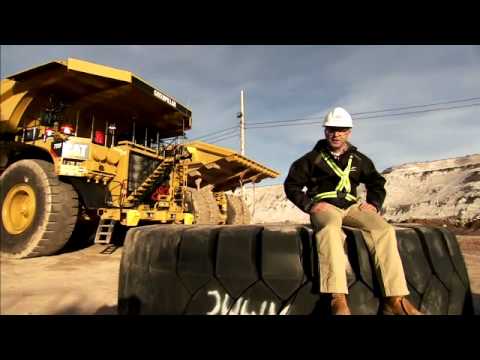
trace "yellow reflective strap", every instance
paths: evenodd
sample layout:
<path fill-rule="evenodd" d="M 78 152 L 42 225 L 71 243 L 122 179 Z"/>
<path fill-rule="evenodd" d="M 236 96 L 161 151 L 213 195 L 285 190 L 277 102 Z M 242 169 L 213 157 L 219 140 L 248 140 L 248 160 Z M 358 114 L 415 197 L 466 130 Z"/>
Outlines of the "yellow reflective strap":
<path fill-rule="evenodd" d="M 326 195 L 335 195 L 338 193 L 335 191 L 329 191 L 331 192 L 327 192 L 321 193 L 316 195 L 315 197 L 320 197 Z"/>
<path fill-rule="evenodd" d="M 343 173 L 343 172 L 324 152 L 320 152 L 322 157 L 330 168 L 335 172 L 337 176 L 342 177 Z"/>
<path fill-rule="evenodd" d="M 340 177 L 342 177 L 344 173 L 332 160 L 328 159 L 328 163 L 329 165 L 336 174 Z"/>
<path fill-rule="evenodd" d="M 326 192 L 315 195 L 313 199 L 314 200 L 326 198 L 335 198 L 337 197 L 337 193 L 336 191 L 332 191 L 330 192 Z"/>
<path fill-rule="evenodd" d="M 349 180 L 349 174 L 351 170 L 352 160 L 353 156 L 351 154 L 346 168 L 344 172 L 345 176 L 345 189 L 346 189 L 349 194 L 351 190 L 350 178 Z"/>
<path fill-rule="evenodd" d="M 336 188 L 337 191 L 341 190 L 340 191 L 345 187 L 345 183 L 346 181 L 344 177 L 342 177 Z"/>
<path fill-rule="evenodd" d="M 317 199 L 317 200 L 322 199 L 331 198 L 335 198 L 338 196 L 335 194 L 332 194 L 328 195 L 324 195 L 318 198 Z"/>
<path fill-rule="evenodd" d="M 353 156 L 351 155 L 350 154 L 349 160 L 345 169 L 346 170 L 341 170 L 322 150 L 321 155 L 322 157 L 333 171 L 341 178 L 341 183 L 339 183 L 340 188 L 338 188 L 338 190 L 343 188 L 344 187 L 348 189 L 350 186 L 350 191 L 351 189 L 349 178 L 349 173 L 350 173 Z"/>
<path fill-rule="evenodd" d="M 337 192 L 345 188 L 347 195 L 344 197 L 348 200 L 353 201 L 357 201 L 357 197 L 350 194 L 351 189 L 351 185 L 349 177 L 350 172 L 352 163 L 353 155 L 350 155 L 346 168 L 342 171 L 322 150 L 321 155 L 322 157 L 330 168 L 334 171 L 336 175 L 340 177 L 340 180 L 335 189 L 335 191 L 321 193 L 314 196 L 313 200 L 328 198 L 337 198 L 338 196 Z"/>
<path fill-rule="evenodd" d="M 341 178 L 336 188 L 336 190 L 341 190 L 344 188 L 349 192 L 348 188 L 350 187 L 350 183 L 349 181 L 348 174 L 344 174 Z"/>
<path fill-rule="evenodd" d="M 337 192 L 325 192 L 327 193 L 322 193 L 318 194 L 313 197 L 313 200 L 318 200 L 328 198 L 337 198 L 338 196 Z M 358 200 L 357 197 L 354 196 L 350 194 L 346 194 L 345 198 L 348 200 L 352 201 L 356 201 Z"/>
<path fill-rule="evenodd" d="M 358 200 L 357 197 L 354 196 L 350 194 L 347 194 L 346 197 L 346 199 L 352 201 L 356 201 Z"/>
<path fill-rule="evenodd" d="M 340 176 L 339 174 L 343 174 L 343 172 L 337 165 L 328 155 L 323 152 L 322 151 L 322 155 L 324 159 L 327 163 L 332 169 L 336 174 Z"/>
<path fill-rule="evenodd" d="M 342 178 L 335 189 L 337 191 L 341 190 L 343 186 L 342 181 L 343 183 L 343 179 Z"/>

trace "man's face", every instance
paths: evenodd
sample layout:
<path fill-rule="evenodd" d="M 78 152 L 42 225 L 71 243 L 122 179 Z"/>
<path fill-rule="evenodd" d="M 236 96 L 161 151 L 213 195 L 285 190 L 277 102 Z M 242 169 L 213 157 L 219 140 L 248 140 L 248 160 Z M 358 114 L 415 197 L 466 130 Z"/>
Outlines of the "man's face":
<path fill-rule="evenodd" d="M 339 150 L 343 148 L 350 137 L 351 133 L 351 128 L 343 127 L 325 127 L 325 137 L 327 140 L 330 147 L 334 150 Z"/>

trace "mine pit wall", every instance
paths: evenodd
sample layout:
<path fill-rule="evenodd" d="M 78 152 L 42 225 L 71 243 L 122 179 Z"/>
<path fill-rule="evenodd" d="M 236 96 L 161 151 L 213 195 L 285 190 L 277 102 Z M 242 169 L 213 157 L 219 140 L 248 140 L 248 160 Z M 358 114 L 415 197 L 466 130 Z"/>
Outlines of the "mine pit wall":
<path fill-rule="evenodd" d="M 387 179 L 386 186 L 387 194 L 381 214 L 389 221 L 394 223 L 410 221 L 414 219 L 438 220 L 462 226 L 480 221 L 480 153 L 457 158 L 421 163 L 407 164 L 385 170 L 382 175 Z M 260 223 L 309 223 L 309 216 L 298 209 L 285 197 L 283 185 L 265 186 L 257 186 L 254 195 L 251 186 L 245 189 L 246 202 L 253 215 L 253 221 Z M 365 200 L 365 190 L 362 184 L 358 189 L 358 195 Z"/>

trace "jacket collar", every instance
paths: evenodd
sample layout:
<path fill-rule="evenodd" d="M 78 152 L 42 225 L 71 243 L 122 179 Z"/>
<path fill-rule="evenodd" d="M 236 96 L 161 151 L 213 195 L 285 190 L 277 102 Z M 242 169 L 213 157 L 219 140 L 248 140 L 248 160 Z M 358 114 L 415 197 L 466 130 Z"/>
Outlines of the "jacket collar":
<path fill-rule="evenodd" d="M 329 152 L 328 143 L 326 139 L 320 139 L 316 144 L 313 150 L 317 152 L 319 152 L 322 150 Z M 348 146 L 349 146 L 346 152 L 347 153 L 354 151 L 358 150 L 357 149 L 355 146 L 348 142 L 347 141 Z"/>

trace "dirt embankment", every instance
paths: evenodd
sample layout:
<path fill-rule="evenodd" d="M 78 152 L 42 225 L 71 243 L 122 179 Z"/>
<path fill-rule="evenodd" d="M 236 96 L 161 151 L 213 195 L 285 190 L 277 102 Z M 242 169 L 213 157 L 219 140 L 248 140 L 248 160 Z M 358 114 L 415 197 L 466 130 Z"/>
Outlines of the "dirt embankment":
<path fill-rule="evenodd" d="M 386 189 L 387 195 L 381 212 L 384 218 L 394 223 L 415 222 L 419 219 L 428 222 L 437 222 L 441 225 L 445 224 L 449 227 L 465 228 L 467 234 L 472 230 L 479 230 L 480 226 L 480 154 L 473 154 L 462 157 L 419 163 L 406 164 L 394 167 L 383 172 L 386 182 Z M 281 222 L 300 223 L 309 223 L 309 215 L 304 213 L 286 198 L 283 185 L 271 185 L 273 186 L 245 187 L 245 193 L 246 201 L 255 221 L 259 223 Z M 357 194 L 364 202 L 366 198 L 366 190 L 362 183 L 358 188 Z"/>
<path fill-rule="evenodd" d="M 465 223 L 460 222 L 457 218 L 449 217 L 450 218 L 430 219 L 415 219 L 415 218 L 399 223 L 402 224 L 408 223 L 417 224 L 421 224 L 425 225 L 438 227 L 442 227 L 446 228 L 452 232 L 456 235 L 473 236 L 480 236 L 480 219 L 475 220 Z"/>

